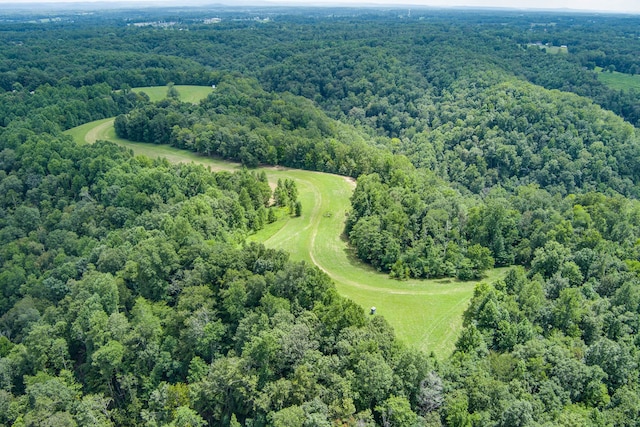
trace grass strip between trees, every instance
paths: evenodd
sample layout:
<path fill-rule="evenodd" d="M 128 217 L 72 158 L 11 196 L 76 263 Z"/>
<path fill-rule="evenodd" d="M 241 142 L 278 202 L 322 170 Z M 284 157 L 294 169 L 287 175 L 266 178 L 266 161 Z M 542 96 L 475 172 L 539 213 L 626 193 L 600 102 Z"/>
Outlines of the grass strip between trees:
<path fill-rule="evenodd" d="M 287 178 L 294 179 L 298 186 L 300 199 L 303 209 L 301 217 L 291 217 L 283 211 L 276 222 L 268 225 L 258 233 L 249 237 L 251 241 L 263 242 L 266 246 L 289 251 L 293 260 L 303 260 L 316 265 L 332 278 L 341 294 L 351 299 L 366 309 L 372 306 L 377 307 L 377 314 L 385 317 L 394 328 L 398 337 L 410 345 L 428 352 L 433 351 L 440 359 L 449 356 L 462 326 L 462 315 L 472 296 L 476 282 L 461 282 L 451 279 L 398 281 L 390 278 L 357 259 L 350 249 L 343 235 L 344 223 L 350 204 L 349 200 L 355 185 L 353 181 L 341 176 L 317 172 L 274 167 L 264 167 L 270 182 Z M 167 158 L 171 162 L 194 162 L 209 167 L 214 171 L 239 169 L 240 165 L 232 162 L 201 156 L 194 153 L 164 145 L 131 142 L 116 137 L 112 118 L 88 123 L 65 132 L 79 143 L 92 143 L 98 140 L 108 140 L 133 150 L 136 155 Z M 492 281 L 504 275 L 504 269 L 490 270 L 486 281 Z M 134 91 L 144 90 L 148 88 L 139 88 Z M 183 94 L 178 85 L 178 91 Z"/>

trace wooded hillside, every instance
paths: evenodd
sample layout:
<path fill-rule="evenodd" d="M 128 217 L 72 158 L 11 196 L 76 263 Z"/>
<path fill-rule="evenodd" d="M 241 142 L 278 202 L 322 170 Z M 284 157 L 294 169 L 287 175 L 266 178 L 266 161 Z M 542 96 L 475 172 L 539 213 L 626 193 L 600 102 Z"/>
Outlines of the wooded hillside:
<path fill-rule="evenodd" d="M 639 95 L 636 91 L 611 89 L 597 79 L 595 67 L 635 74 L 640 68 L 639 17 L 478 11 L 351 9 L 192 9 L 186 8 L 75 14 L 0 14 L 0 415 L 0 425 L 31 426 L 161 425 L 202 426 L 632 426 L 640 419 L 640 204 Z M 89 121 L 113 117 L 118 137 L 179 148 L 239 161 L 246 166 L 277 165 L 329 172 L 358 178 L 344 234 L 358 258 L 395 278 L 480 278 L 493 267 L 511 267 L 502 280 L 477 286 L 453 354 L 442 361 L 398 341 L 382 316 L 365 316 L 363 308 L 339 295 L 328 277 L 315 266 L 289 261 L 288 253 L 246 243 L 246 237 L 272 220 L 279 204 L 295 205 L 295 183 L 282 181 L 274 196 L 265 174 L 250 170 L 214 173 L 202 167 L 140 157 L 109 142 L 80 146 L 61 132 Z M 155 103 L 132 87 L 173 84 L 207 85 L 213 92 L 198 104 L 182 103 L 169 85 L 169 98 Z M 543 46 L 568 46 L 557 55 Z"/>

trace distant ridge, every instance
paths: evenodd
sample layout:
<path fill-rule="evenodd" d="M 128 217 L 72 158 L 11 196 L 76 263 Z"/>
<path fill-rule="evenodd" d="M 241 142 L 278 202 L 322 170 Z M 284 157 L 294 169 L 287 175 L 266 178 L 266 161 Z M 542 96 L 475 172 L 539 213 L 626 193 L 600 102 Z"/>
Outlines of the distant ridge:
<path fill-rule="evenodd" d="M 640 6 L 635 6 L 638 10 L 602 10 L 577 7 L 547 7 L 543 5 L 525 6 L 516 4 L 512 6 L 469 4 L 446 4 L 440 3 L 436 0 L 432 4 L 406 1 L 396 3 L 391 0 L 385 0 L 373 1 L 369 0 L 345 2 L 341 2 L 337 0 L 321 0 L 312 2 L 304 0 L 220 0 L 216 1 L 202 0 L 185 0 L 178 5 L 167 0 L 122 0 L 108 1 L 104 0 L 90 1 L 57 1 L 53 0 L 35 1 L 11 1 L 7 2 L 0 0 L 0 10 L 30 11 L 34 10 L 45 11 L 66 11 L 77 10 L 90 11 L 124 9 L 170 8 L 211 7 L 283 7 L 300 8 L 304 7 L 313 8 L 335 7 L 346 8 L 390 8 L 433 9 L 472 10 L 498 11 L 502 12 L 509 11 L 573 13 L 640 14 Z"/>

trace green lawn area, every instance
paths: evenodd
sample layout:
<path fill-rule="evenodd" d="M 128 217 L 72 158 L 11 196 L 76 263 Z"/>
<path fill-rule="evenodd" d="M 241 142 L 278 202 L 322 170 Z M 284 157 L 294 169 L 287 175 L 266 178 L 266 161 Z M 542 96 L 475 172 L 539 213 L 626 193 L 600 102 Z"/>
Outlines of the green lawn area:
<path fill-rule="evenodd" d="M 209 86 L 179 85 L 174 86 L 180 96 L 180 100 L 184 102 L 197 103 L 208 96 L 214 89 Z M 131 90 L 137 93 L 141 92 L 145 92 L 149 97 L 152 102 L 160 101 L 166 98 L 168 87 L 166 86 L 156 86 L 154 87 L 140 87 L 134 88 Z"/>
<path fill-rule="evenodd" d="M 595 71 L 596 71 L 598 80 L 610 87 L 617 90 L 625 90 L 634 89 L 640 92 L 640 75 L 633 75 L 617 72 L 607 72 L 609 71 L 602 72 L 602 68 L 596 67 Z"/>
<path fill-rule="evenodd" d="M 566 46 L 540 45 L 532 43 L 531 43 L 526 46 L 533 46 L 537 47 L 542 50 L 543 50 L 547 53 L 552 54 L 569 54 L 568 47 Z"/>
<path fill-rule="evenodd" d="M 565 46 L 549 46 L 545 48 L 547 53 L 552 54 L 568 54 L 568 48 Z"/>
<path fill-rule="evenodd" d="M 460 282 L 453 279 L 396 281 L 361 262 L 353 255 L 342 235 L 345 220 L 350 204 L 349 199 L 355 185 L 353 181 L 341 176 L 315 172 L 273 167 L 264 167 L 270 182 L 276 182 L 280 178 L 291 178 L 296 181 L 303 210 L 301 217 L 290 217 L 285 210 L 281 210 L 278 221 L 269 225 L 255 235 L 249 236 L 249 240 L 262 242 L 269 247 L 284 249 L 291 254 L 291 258 L 315 264 L 332 278 L 341 294 L 353 300 L 367 310 L 372 306 L 377 307 L 377 314 L 385 317 L 394 328 L 398 337 L 410 345 L 444 358 L 452 351 L 461 327 L 462 314 L 467 306 L 477 282 Z M 110 140 L 131 149 L 137 154 L 153 157 L 164 157 L 173 162 L 195 162 L 209 167 L 213 170 L 233 170 L 240 166 L 235 163 L 200 156 L 193 153 L 167 146 L 131 142 L 116 138 L 113 128 L 113 119 L 105 119 L 66 131 L 80 143 L 91 143 L 99 139 Z M 492 281 L 504 275 L 505 270 L 495 269 L 486 280 Z"/>

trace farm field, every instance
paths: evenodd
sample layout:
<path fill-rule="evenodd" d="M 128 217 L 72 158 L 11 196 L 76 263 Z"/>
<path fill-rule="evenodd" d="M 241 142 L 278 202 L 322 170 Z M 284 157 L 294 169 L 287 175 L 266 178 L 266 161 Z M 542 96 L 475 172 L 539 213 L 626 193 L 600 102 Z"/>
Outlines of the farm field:
<path fill-rule="evenodd" d="M 346 177 L 324 173 L 275 167 L 263 167 L 271 183 L 281 179 L 288 178 L 296 180 L 303 209 L 302 217 L 294 218 L 282 213 L 278 221 L 268 225 L 258 233 L 249 237 L 250 241 L 263 242 L 266 246 L 289 251 L 293 260 L 302 260 L 316 265 L 331 277 L 340 293 L 356 302 L 366 310 L 373 306 L 377 307 L 377 315 L 383 315 L 394 328 L 398 337 L 410 345 L 428 352 L 433 351 L 440 359 L 448 356 L 453 349 L 462 324 L 462 314 L 466 308 L 477 282 L 460 282 L 452 279 L 399 281 L 392 279 L 357 259 L 351 252 L 343 235 L 344 223 L 350 204 L 349 200 L 356 182 Z M 66 131 L 79 143 L 92 143 L 98 140 L 108 140 L 133 150 L 135 154 L 151 157 L 163 157 L 172 162 L 195 162 L 215 170 L 232 170 L 240 168 L 239 164 L 218 159 L 200 156 L 194 153 L 163 145 L 130 142 L 116 137 L 112 118 L 89 123 Z M 490 270 L 487 280 L 492 281 L 504 275 L 503 269 Z"/>
<path fill-rule="evenodd" d="M 610 87 L 617 90 L 625 90 L 634 89 L 640 92 L 640 75 L 633 75 L 617 72 L 602 72 L 601 68 L 597 67 L 596 70 L 598 80 Z"/>

